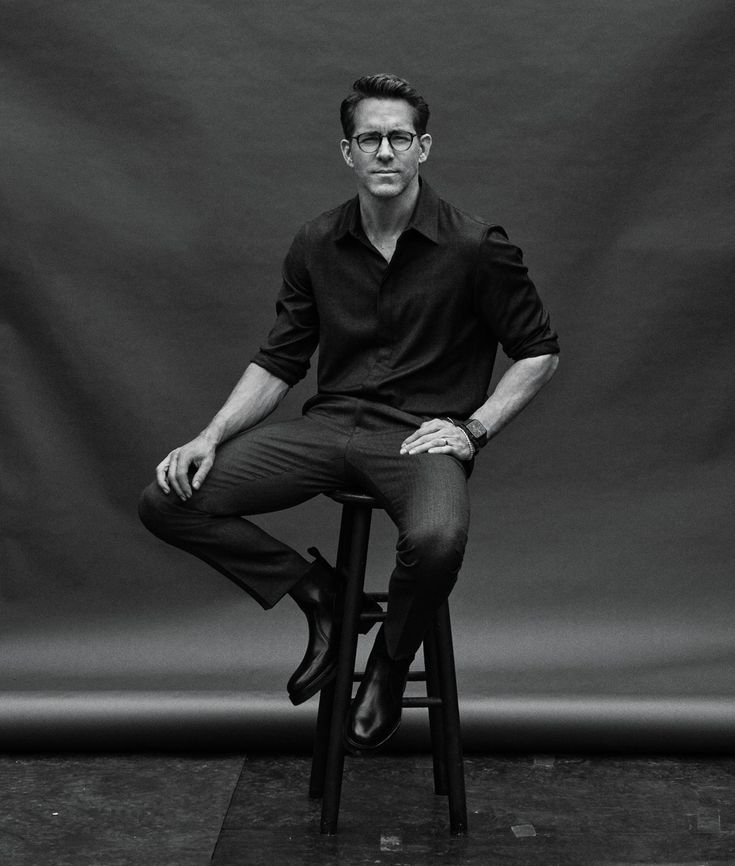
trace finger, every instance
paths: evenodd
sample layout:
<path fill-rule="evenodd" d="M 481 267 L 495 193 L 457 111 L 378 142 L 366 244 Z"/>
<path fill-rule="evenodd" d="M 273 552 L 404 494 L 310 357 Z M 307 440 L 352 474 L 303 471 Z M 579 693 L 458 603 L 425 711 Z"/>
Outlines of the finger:
<path fill-rule="evenodd" d="M 446 422 L 439 419 L 433 419 L 432 421 L 426 422 L 416 431 L 404 440 L 401 446 L 401 453 L 407 453 L 420 444 L 422 445 L 434 439 L 438 436 L 447 436 L 452 434 L 454 427 Z"/>
<path fill-rule="evenodd" d="M 183 499 L 187 499 L 191 497 L 192 493 L 188 474 L 191 461 L 185 457 L 180 456 L 178 460 L 175 477 Z"/>
<path fill-rule="evenodd" d="M 169 465 L 167 460 L 165 460 L 156 467 L 156 478 L 158 485 L 163 492 L 167 494 L 171 491 L 167 481 L 167 474 Z"/>
<path fill-rule="evenodd" d="M 418 439 L 422 436 L 426 434 L 426 431 L 423 424 L 422 426 L 418 428 L 406 438 L 402 444 L 404 446 L 408 446 Z"/>
<path fill-rule="evenodd" d="M 426 449 L 436 443 L 436 438 L 434 434 L 431 434 L 420 438 L 408 443 L 401 449 L 401 453 L 409 454 L 414 454 Z"/>
<path fill-rule="evenodd" d="M 196 490 L 198 490 L 205 479 L 213 463 L 212 458 L 205 458 L 202 462 L 192 480 L 192 487 Z"/>
<path fill-rule="evenodd" d="M 408 449 L 407 454 L 412 455 L 426 451 L 437 450 L 442 451 L 448 449 L 453 450 L 452 439 L 448 436 L 440 436 L 435 433 L 422 438 L 422 440 L 416 442 Z"/>
<path fill-rule="evenodd" d="M 404 448 L 408 453 L 412 453 L 416 448 L 421 446 L 438 444 L 441 439 L 446 439 L 450 441 L 455 437 L 456 433 L 455 428 L 444 422 L 441 428 L 429 430 L 411 442 L 406 441 Z"/>
<path fill-rule="evenodd" d="M 449 454 L 463 461 L 467 461 L 471 459 L 474 452 L 463 439 L 455 436 L 454 438 L 448 438 L 446 447 L 441 443 L 428 448 L 428 453 L 432 454 L 437 453 Z"/>
<path fill-rule="evenodd" d="M 181 487 L 178 474 L 179 464 L 179 456 L 177 452 L 173 452 L 170 456 L 170 463 L 167 477 L 170 484 L 174 491 L 181 499 L 185 499 L 184 492 Z"/>
<path fill-rule="evenodd" d="M 460 444 L 455 433 L 453 432 L 448 435 L 437 437 L 435 436 L 429 448 L 427 449 L 429 453 L 451 453 L 456 455 L 459 450 Z"/>
<path fill-rule="evenodd" d="M 406 442 L 412 441 L 422 436 L 436 431 L 446 424 L 439 419 L 431 419 L 431 420 L 424 422 L 406 438 Z"/>
<path fill-rule="evenodd" d="M 440 419 L 432 419 L 423 423 L 411 434 L 405 439 L 403 445 L 408 446 L 423 436 L 429 434 L 436 432 L 446 426 L 447 422 Z"/>

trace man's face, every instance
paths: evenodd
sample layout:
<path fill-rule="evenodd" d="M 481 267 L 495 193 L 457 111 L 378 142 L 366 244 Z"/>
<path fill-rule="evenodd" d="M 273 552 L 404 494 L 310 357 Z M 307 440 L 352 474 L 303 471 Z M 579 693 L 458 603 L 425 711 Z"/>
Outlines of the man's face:
<path fill-rule="evenodd" d="M 378 198 L 394 198 L 418 184 L 418 174 L 419 164 L 427 159 L 431 143 L 431 135 L 426 134 L 415 138 L 407 151 L 397 152 L 391 147 L 387 139 L 383 138 L 376 153 L 364 153 L 358 146 L 354 138 L 350 141 L 342 139 L 341 148 L 345 161 L 354 171 L 359 189 Z M 355 110 L 353 136 L 369 133 L 380 133 L 384 135 L 398 131 L 416 133 L 414 122 L 414 110 L 410 104 L 400 99 L 367 98 L 359 102 Z"/>

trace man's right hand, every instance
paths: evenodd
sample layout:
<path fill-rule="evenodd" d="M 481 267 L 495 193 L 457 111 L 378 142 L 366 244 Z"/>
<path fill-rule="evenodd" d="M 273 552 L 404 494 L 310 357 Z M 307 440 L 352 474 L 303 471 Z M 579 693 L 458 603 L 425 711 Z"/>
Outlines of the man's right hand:
<path fill-rule="evenodd" d="M 172 489 L 184 501 L 191 497 L 193 491 L 200 487 L 213 464 L 216 446 L 211 439 L 204 435 L 200 435 L 186 444 L 170 452 L 167 456 L 156 468 L 157 483 L 164 493 L 168 494 Z M 189 472 L 192 466 L 198 467 L 190 485 L 189 478 Z"/>
<path fill-rule="evenodd" d="M 223 406 L 205 429 L 197 437 L 186 444 L 173 450 L 156 468 L 157 484 L 166 495 L 172 490 L 183 500 L 188 499 L 202 484 L 212 466 L 217 446 L 239 432 L 253 427 L 272 412 L 289 389 L 288 384 L 255 363 L 251 362 Z M 192 466 L 198 467 L 190 485 L 188 477 Z"/>

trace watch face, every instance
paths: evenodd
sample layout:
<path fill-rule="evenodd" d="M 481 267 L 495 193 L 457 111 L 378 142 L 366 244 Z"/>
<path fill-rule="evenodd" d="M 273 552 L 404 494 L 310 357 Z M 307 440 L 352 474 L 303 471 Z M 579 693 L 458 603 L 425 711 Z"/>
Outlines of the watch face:
<path fill-rule="evenodd" d="M 479 420 L 475 419 L 470 419 L 466 425 L 468 429 L 474 437 L 481 441 L 484 441 L 487 435 L 487 430 Z"/>

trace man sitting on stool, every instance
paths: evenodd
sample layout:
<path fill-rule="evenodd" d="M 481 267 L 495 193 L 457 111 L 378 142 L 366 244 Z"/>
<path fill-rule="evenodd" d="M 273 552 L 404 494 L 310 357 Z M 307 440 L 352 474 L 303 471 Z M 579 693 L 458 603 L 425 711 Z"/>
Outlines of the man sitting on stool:
<path fill-rule="evenodd" d="M 164 457 L 140 502 L 141 520 L 156 536 L 197 556 L 243 587 L 267 610 L 288 593 L 306 615 L 310 634 L 305 655 L 287 685 L 292 703 L 300 705 L 335 675 L 338 644 L 332 615 L 339 576 L 319 555 L 311 562 L 243 517 L 287 508 L 334 488 L 356 488 L 376 497 L 399 529 L 396 564 L 389 581 L 386 620 L 378 632 L 348 718 L 345 736 L 352 748 L 369 749 L 383 744 L 397 729 L 409 665 L 433 616 L 454 586 L 464 553 L 469 517 L 467 482 L 477 452 L 523 409 L 553 374 L 557 364 L 558 340 L 518 250 L 499 226 L 468 216 L 440 198 L 418 174 L 430 154 L 429 105 L 407 82 L 390 74 L 361 77 L 341 106 L 342 156 L 356 178 L 357 196 L 301 227 L 286 256 L 274 327 L 220 411 L 202 433 Z M 261 424 L 291 387 L 303 378 L 318 345 L 318 388 L 297 419 Z M 498 343 L 513 361 L 491 395 L 487 395 Z"/>

